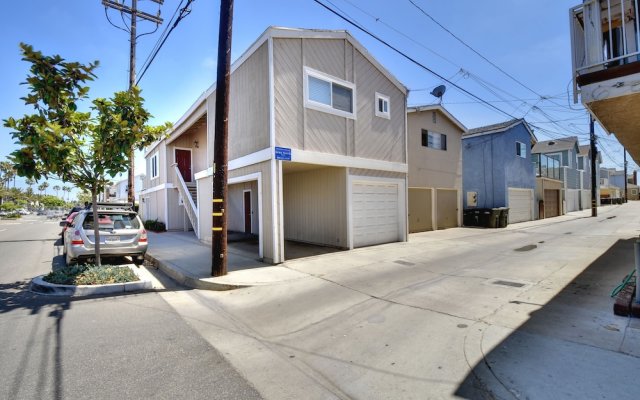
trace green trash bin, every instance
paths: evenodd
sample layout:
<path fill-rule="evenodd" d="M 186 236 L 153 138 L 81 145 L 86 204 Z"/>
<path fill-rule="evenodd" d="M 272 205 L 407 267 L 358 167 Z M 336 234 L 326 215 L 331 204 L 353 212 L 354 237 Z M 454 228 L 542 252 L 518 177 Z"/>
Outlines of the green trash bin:
<path fill-rule="evenodd" d="M 503 206 L 500 210 L 499 227 L 503 228 L 507 227 L 508 223 L 509 208 Z"/>

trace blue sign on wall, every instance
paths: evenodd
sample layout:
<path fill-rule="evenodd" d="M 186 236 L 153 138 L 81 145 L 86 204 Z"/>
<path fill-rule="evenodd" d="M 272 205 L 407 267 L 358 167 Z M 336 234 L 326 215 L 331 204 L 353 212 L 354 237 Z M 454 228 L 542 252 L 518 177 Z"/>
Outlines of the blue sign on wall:
<path fill-rule="evenodd" d="M 278 160 L 291 161 L 291 148 L 275 147 L 275 159 Z"/>

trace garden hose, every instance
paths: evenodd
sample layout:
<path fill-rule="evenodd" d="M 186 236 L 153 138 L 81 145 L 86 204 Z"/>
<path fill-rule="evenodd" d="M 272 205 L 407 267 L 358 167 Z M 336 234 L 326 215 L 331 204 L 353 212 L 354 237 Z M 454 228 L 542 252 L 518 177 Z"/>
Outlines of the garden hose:
<path fill-rule="evenodd" d="M 611 297 L 615 297 L 631 280 L 631 279 L 635 277 L 635 267 L 624 279 L 619 285 L 615 287 L 611 293 Z M 635 280 L 634 278 L 634 282 L 635 284 Z"/>

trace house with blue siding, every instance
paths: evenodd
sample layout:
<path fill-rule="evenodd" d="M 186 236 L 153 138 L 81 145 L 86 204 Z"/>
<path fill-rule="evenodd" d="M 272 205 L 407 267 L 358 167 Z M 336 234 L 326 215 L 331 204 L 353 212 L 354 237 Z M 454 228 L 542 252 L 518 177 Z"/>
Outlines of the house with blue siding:
<path fill-rule="evenodd" d="M 531 147 L 538 141 L 525 119 L 515 119 L 501 123 L 472 129 L 462 135 L 463 181 L 463 209 L 509 207 L 509 223 L 526 221 L 534 219 L 534 192 L 536 185 L 534 170 L 531 155 Z"/>
<path fill-rule="evenodd" d="M 549 158 L 559 161 L 560 167 L 559 172 L 559 179 L 562 183 L 561 190 L 561 194 L 562 214 L 569 212 L 581 210 L 590 207 L 591 202 L 590 197 L 585 197 L 590 191 L 582 189 L 583 183 L 583 173 L 578 164 L 579 148 L 578 138 L 574 136 L 538 142 L 531 150 L 534 155 L 542 154 Z"/>

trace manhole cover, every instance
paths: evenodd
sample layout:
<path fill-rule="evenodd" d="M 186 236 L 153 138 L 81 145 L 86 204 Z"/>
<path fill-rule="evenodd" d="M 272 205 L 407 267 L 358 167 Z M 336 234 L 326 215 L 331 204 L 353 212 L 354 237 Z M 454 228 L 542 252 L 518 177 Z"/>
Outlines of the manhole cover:
<path fill-rule="evenodd" d="M 407 266 L 411 266 L 416 265 L 413 263 L 401 260 L 395 260 L 394 262 L 398 264 Z"/>
<path fill-rule="evenodd" d="M 526 285 L 523 283 L 516 282 L 504 280 L 495 280 L 497 281 L 493 281 L 492 284 L 497 285 L 507 286 L 512 287 L 516 287 L 518 288 L 523 287 Z"/>

